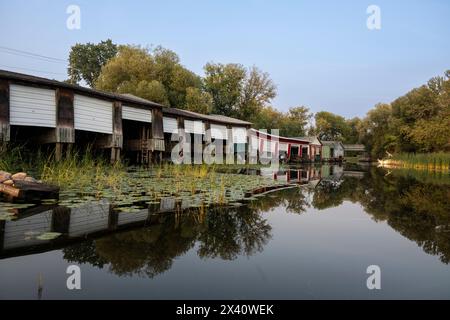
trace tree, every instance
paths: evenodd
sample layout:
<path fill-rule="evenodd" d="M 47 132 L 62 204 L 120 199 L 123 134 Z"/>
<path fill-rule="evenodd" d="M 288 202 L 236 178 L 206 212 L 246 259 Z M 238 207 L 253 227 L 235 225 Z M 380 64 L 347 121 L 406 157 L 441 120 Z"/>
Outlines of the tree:
<path fill-rule="evenodd" d="M 296 137 L 305 136 L 307 133 L 307 126 L 312 116 L 308 107 L 302 106 L 298 107 L 294 107 L 290 108 L 288 112 L 284 116 L 282 122 L 280 133 L 285 136 L 292 137 Z"/>
<path fill-rule="evenodd" d="M 361 124 L 361 129 L 362 141 L 371 152 L 372 156 L 377 157 L 382 157 L 385 155 L 385 151 L 393 152 L 395 149 L 397 137 L 391 133 L 392 119 L 392 109 L 390 104 L 377 104 L 374 108 L 369 111 Z"/>
<path fill-rule="evenodd" d="M 206 91 L 212 96 L 213 102 L 213 113 L 229 116 L 235 116 L 237 106 L 240 101 L 241 95 L 244 85 L 244 80 L 246 76 L 246 70 L 241 64 L 223 64 L 207 63 L 204 68 L 205 74 L 204 82 Z"/>
<path fill-rule="evenodd" d="M 209 114 L 212 110 L 212 104 L 213 104 L 211 95 L 197 88 L 190 87 L 186 89 L 186 104 L 185 106 L 187 110 L 204 114 Z"/>
<path fill-rule="evenodd" d="M 178 56 L 172 51 L 159 47 L 151 51 L 145 47 L 129 46 L 120 46 L 117 55 L 104 66 L 95 84 L 97 89 L 113 92 L 122 93 L 130 93 L 146 99 L 166 105 L 183 109 L 186 105 L 187 88 L 194 88 L 201 89 L 201 78 L 185 68 L 180 64 Z"/>
<path fill-rule="evenodd" d="M 219 114 L 238 118 L 244 120 L 251 121 L 256 114 L 260 112 L 265 107 L 269 106 L 270 101 L 276 96 L 276 88 L 272 81 L 267 73 L 263 72 L 254 66 L 248 69 L 239 64 L 221 64 L 207 63 L 204 68 L 205 72 L 204 85 L 206 91 L 211 94 L 213 101 L 213 112 Z"/>
<path fill-rule="evenodd" d="M 167 93 L 162 83 L 156 80 L 146 81 L 148 80 L 143 80 L 139 81 L 125 81 L 121 83 L 117 89 L 117 92 L 123 94 L 128 93 L 151 101 L 157 103 L 168 106 L 169 104 Z"/>
<path fill-rule="evenodd" d="M 92 43 L 80 44 L 78 43 L 72 47 L 69 56 L 68 77 L 69 75 L 68 83 L 77 84 L 83 79 L 92 88 L 101 71 L 101 68 L 111 59 L 116 56 L 118 49 L 117 45 L 112 42 L 113 41 L 109 39 L 96 44 Z"/>
<path fill-rule="evenodd" d="M 264 107 L 259 113 L 255 114 L 252 120 L 253 126 L 257 129 L 264 129 L 268 130 L 273 129 L 281 129 L 284 115 L 283 113 L 277 110 L 272 107 Z"/>
<path fill-rule="evenodd" d="M 269 74 L 261 71 L 256 67 L 254 66 L 249 69 L 245 77 L 241 95 L 236 112 L 238 117 L 243 120 L 249 120 L 264 107 L 268 105 L 272 99 L 276 97 L 276 87 L 270 78 Z"/>
<path fill-rule="evenodd" d="M 330 112 L 322 111 L 315 114 L 315 126 L 316 133 L 321 140 L 338 140 L 342 141 L 343 139 L 349 133 L 350 129 L 344 117 L 332 113 Z"/>
<path fill-rule="evenodd" d="M 343 142 L 350 144 L 354 144 L 359 143 L 360 139 L 360 133 L 362 120 L 360 118 L 356 117 L 351 119 L 346 120 L 349 129 L 345 136 L 343 138 Z"/>

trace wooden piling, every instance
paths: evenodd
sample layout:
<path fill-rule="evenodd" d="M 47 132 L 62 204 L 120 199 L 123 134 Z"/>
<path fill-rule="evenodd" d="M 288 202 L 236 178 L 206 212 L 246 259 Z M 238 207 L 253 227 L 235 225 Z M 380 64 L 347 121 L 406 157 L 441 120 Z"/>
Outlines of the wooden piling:
<path fill-rule="evenodd" d="M 9 82 L 6 80 L 0 80 L 0 142 L 6 142 L 10 140 L 10 105 L 9 86 Z"/>
<path fill-rule="evenodd" d="M 71 209 L 66 207 L 58 206 L 52 210 L 52 224 L 51 228 L 52 232 L 56 232 L 64 234 L 68 234 L 69 233 L 70 223 L 71 213 Z"/>

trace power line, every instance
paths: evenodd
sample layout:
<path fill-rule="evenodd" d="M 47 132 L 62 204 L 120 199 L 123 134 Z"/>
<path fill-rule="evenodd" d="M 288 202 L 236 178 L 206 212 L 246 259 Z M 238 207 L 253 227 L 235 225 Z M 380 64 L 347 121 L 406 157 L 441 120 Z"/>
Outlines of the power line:
<path fill-rule="evenodd" d="M 18 56 L 33 58 L 49 62 L 59 63 L 63 63 L 67 64 L 68 60 L 66 59 L 57 58 L 44 55 L 31 52 L 7 47 L 3 46 L 0 46 L 0 52 L 16 55 L 20 55 Z"/>
<path fill-rule="evenodd" d="M 25 71 L 37 72 L 42 73 L 58 75 L 67 76 L 67 74 L 55 72 L 52 72 L 40 70 L 28 68 L 18 67 L 13 66 L 3 65 L 0 64 L 0 67 L 8 68 L 17 69 Z"/>

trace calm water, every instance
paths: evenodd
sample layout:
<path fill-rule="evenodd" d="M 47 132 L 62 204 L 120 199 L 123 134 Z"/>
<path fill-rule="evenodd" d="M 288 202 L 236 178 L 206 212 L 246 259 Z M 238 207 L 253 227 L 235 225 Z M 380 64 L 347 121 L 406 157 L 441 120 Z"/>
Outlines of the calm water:
<path fill-rule="evenodd" d="M 450 177 L 443 175 L 412 175 L 402 172 L 388 172 L 375 168 L 366 169 L 346 167 L 325 166 L 313 168 L 262 174 L 300 186 L 263 195 L 243 206 L 224 209 L 192 210 L 181 213 L 155 213 L 148 209 L 133 213 L 115 213 L 106 202 L 94 203 L 76 209 L 54 208 L 24 214 L 17 220 L 0 222 L 0 298 L 51 299 L 108 298 L 119 299 L 252 299 L 389 298 L 450 298 Z M 81 290 L 70 291 L 66 287 L 66 267 L 74 264 L 81 266 Z M 368 265 L 378 265 L 381 269 L 381 290 L 368 290 L 366 285 Z M 33 235 L 56 230 L 64 235 L 52 240 L 39 240 Z"/>

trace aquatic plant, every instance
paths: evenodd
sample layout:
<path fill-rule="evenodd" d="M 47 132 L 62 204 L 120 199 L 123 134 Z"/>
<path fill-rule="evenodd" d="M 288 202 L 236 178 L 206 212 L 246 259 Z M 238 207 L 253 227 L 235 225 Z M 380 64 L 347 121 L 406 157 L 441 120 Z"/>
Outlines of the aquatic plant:
<path fill-rule="evenodd" d="M 404 168 L 424 170 L 433 171 L 450 171 L 450 153 L 440 152 L 434 153 L 402 153 L 394 155 L 389 159 L 380 161 L 382 166 L 391 167 L 399 167 Z"/>

